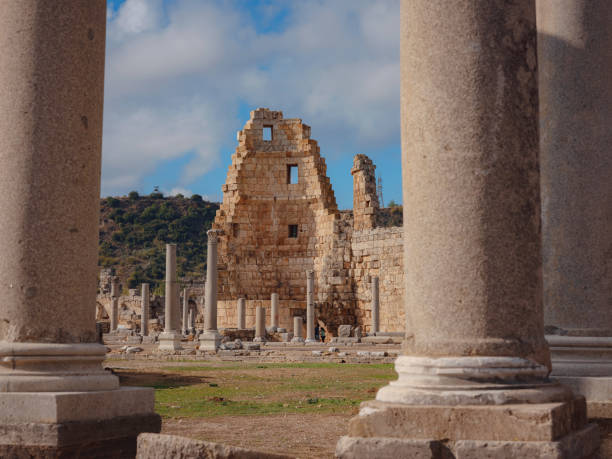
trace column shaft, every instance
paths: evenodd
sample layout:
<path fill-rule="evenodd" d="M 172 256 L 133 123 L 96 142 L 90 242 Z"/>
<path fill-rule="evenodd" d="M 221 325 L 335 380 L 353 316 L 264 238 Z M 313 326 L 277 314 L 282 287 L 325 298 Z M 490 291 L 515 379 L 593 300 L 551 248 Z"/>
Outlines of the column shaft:
<path fill-rule="evenodd" d="M 218 278 L 217 269 L 217 252 L 218 240 L 217 231 L 213 230 L 208 230 L 208 235 L 207 268 L 205 310 L 206 308 L 205 323 L 205 330 L 217 330 L 217 282 Z"/>
<path fill-rule="evenodd" d="M 279 297 L 278 293 L 272 293 L 271 296 L 271 327 L 276 328 L 278 328 L 279 324 L 278 325 L 279 317 Z"/>
<path fill-rule="evenodd" d="M 372 296 L 371 311 L 372 317 L 371 332 L 375 333 L 379 332 L 379 277 L 372 277 Z"/>
<path fill-rule="evenodd" d="M 176 332 L 179 328 L 176 319 L 178 308 L 178 289 L 177 276 L 176 253 L 177 248 L 176 244 L 166 244 L 166 265 L 165 288 L 165 323 L 164 332 Z"/>
<path fill-rule="evenodd" d="M 294 317 L 293 320 L 293 326 L 294 330 L 293 331 L 294 335 L 292 339 L 292 342 L 303 342 L 304 340 L 302 334 L 304 333 L 302 332 L 303 326 L 303 321 L 302 317 Z"/>
<path fill-rule="evenodd" d="M 148 325 L 150 314 L 150 297 L 149 284 L 144 282 L 141 286 L 141 336 L 148 336 Z"/>
<path fill-rule="evenodd" d="M 315 335 L 315 324 L 314 295 L 314 271 L 307 271 L 307 333 L 306 342 L 316 342 Z"/>
<path fill-rule="evenodd" d="M 260 306 L 259 305 L 256 309 L 255 333 L 255 337 L 254 341 L 265 341 L 266 336 L 265 319 L 265 308 Z"/>
<path fill-rule="evenodd" d="M 246 328 L 245 323 L 246 306 L 246 302 L 245 298 L 239 298 L 237 302 L 237 327 L 238 329 L 242 329 Z"/>
<path fill-rule="evenodd" d="M 114 276 L 111 281 L 111 296 L 110 319 L 110 331 L 116 331 L 118 327 L 119 317 L 119 305 L 118 307 L 120 293 L 119 288 L 119 277 Z"/>
<path fill-rule="evenodd" d="M 183 292 L 183 296 L 182 319 L 182 330 L 183 334 L 188 334 L 189 326 L 188 322 L 189 318 L 189 290 L 184 288 Z"/>

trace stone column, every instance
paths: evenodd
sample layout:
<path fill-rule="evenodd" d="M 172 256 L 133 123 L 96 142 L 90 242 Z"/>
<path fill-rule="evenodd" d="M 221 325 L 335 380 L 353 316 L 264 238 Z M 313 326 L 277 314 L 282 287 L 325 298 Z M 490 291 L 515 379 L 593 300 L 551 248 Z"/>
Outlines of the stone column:
<path fill-rule="evenodd" d="M 166 262 L 165 285 L 165 319 L 164 332 L 159 335 L 159 350 L 166 351 L 175 351 L 181 349 L 180 319 L 179 300 L 179 295 L 177 275 L 176 254 L 177 244 L 166 244 Z"/>
<path fill-rule="evenodd" d="M 303 343 L 304 342 L 304 338 L 302 336 L 303 321 L 302 317 L 294 317 L 294 335 L 291 341 L 292 342 L 299 342 Z"/>
<path fill-rule="evenodd" d="M 266 341 L 265 315 L 265 308 L 261 306 L 257 306 L 256 310 L 255 333 L 254 342 L 262 342 Z"/>
<path fill-rule="evenodd" d="M 314 271 L 307 271 L 307 312 L 306 316 L 307 320 L 307 332 L 306 343 L 313 343 L 318 341 L 315 338 L 315 321 L 314 298 Z"/>
<path fill-rule="evenodd" d="M 239 298 L 237 304 L 237 328 L 240 329 L 244 329 L 246 328 L 245 324 L 246 306 L 246 302 L 245 298 Z"/>
<path fill-rule="evenodd" d="M 275 332 L 279 325 L 279 297 L 278 293 L 271 293 L 271 327 Z"/>
<path fill-rule="evenodd" d="M 374 334 L 380 331 L 379 328 L 379 278 L 375 276 L 372 279 L 372 289 L 371 312 L 372 316 L 371 333 Z"/>
<path fill-rule="evenodd" d="M 119 312 L 118 308 L 120 292 L 119 289 L 119 279 L 116 275 L 111 280 L 111 296 L 110 327 L 110 331 L 113 332 L 118 329 L 119 316 Z"/>
<path fill-rule="evenodd" d="M 217 329 L 217 299 L 218 277 L 217 265 L 218 249 L 218 241 L 219 231 L 210 229 L 207 233 L 208 238 L 207 253 L 207 271 L 205 293 L 205 331 L 200 337 L 200 349 L 216 351 L 221 343 L 221 338 Z"/>
<path fill-rule="evenodd" d="M 351 457 L 370 448 L 380 457 L 392 457 L 398 448 L 433 457 L 446 457 L 450 451 L 455 457 L 541 457 L 555 451 L 558 457 L 588 457 L 599 444 L 595 426 L 584 424 L 584 399 L 575 399 L 569 389 L 547 380 L 550 361 L 544 334 L 541 294 L 540 205 L 538 151 L 538 93 L 537 89 L 535 1 L 454 0 L 451 12 L 448 0 L 401 0 L 401 91 L 406 311 L 409 323 L 403 354 L 395 361 L 399 379 L 380 389 L 374 402 L 366 402 L 336 449 L 339 457 Z"/>
<path fill-rule="evenodd" d="M 540 101 L 540 143 L 543 205 L 542 210 L 544 303 L 545 323 L 548 329 L 553 365 L 552 375 L 586 397 L 589 407 L 589 417 L 612 418 L 612 86 L 609 79 L 612 74 L 612 2 L 605 0 L 538 0 L 538 28 Z"/>
<path fill-rule="evenodd" d="M 143 283 L 141 286 L 141 336 L 148 336 L 148 325 L 150 314 L 150 292 L 148 283 Z"/>
<path fill-rule="evenodd" d="M 188 333 L 193 333 L 195 330 L 195 308 L 189 308 L 188 319 L 188 325 L 187 330 L 188 328 Z"/>
<path fill-rule="evenodd" d="M 50 2 L 43 0 L 0 1 L 0 222 L 0 283 L 2 290 L 0 315 L 0 457 L 64 457 L 78 451 L 82 456 L 97 457 L 99 450 L 110 456 L 134 454 L 136 434 L 145 431 L 159 431 L 160 419 L 153 412 L 153 393 L 151 389 L 130 388 L 120 389 L 117 378 L 101 367 L 107 349 L 96 341 L 95 313 L 97 268 L 106 4 L 105 0 Z"/>
<path fill-rule="evenodd" d="M 189 291 L 186 287 L 183 291 L 183 297 L 182 320 L 182 333 L 185 335 L 189 334 L 189 326 L 188 322 L 189 318 Z"/>

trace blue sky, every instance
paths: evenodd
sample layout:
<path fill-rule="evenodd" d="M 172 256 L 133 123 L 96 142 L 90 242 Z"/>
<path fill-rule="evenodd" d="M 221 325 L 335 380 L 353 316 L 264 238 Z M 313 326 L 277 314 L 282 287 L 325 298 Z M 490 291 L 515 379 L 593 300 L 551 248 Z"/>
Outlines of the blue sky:
<path fill-rule="evenodd" d="M 249 118 L 249 111 L 258 107 L 282 110 L 286 118 L 299 118 L 312 127 L 312 137 L 319 143 L 340 208 L 352 208 L 352 179 L 350 171 L 354 154 L 365 153 L 372 158 L 383 181 L 385 201 L 401 202 L 400 132 L 399 123 L 399 0 L 108 0 L 107 49 L 103 151 L 102 195 L 123 195 L 132 190 L 148 195 L 156 185 L 166 194 L 200 194 L 212 200 L 219 200 L 232 154 L 236 146 L 236 133 Z"/>

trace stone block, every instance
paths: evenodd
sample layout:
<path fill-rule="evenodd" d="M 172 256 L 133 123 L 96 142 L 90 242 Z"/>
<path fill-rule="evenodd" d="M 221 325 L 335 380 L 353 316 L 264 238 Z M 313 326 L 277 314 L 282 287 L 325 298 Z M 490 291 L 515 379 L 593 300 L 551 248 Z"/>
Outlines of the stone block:
<path fill-rule="evenodd" d="M 222 444 L 203 441 L 171 435 L 151 434 L 142 434 L 138 438 L 136 459 L 164 459 L 168 458 L 179 459 L 207 458 L 212 459 L 290 459 L 292 456 L 281 455 L 231 446 Z"/>
<path fill-rule="evenodd" d="M 341 338 L 347 338 L 351 336 L 352 326 L 350 325 L 340 325 L 338 328 L 338 337 Z"/>

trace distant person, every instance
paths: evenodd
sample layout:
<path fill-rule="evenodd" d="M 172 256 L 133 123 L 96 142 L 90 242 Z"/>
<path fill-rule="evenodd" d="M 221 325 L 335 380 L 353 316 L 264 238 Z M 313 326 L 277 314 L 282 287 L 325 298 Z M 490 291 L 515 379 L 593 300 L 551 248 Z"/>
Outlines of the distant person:
<path fill-rule="evenodd" d="M 318 324 L 315 327 L 314 334 L 315 332 L 315 340 L 318 341 L 319 341 L 320 332 L 320 328 Z"/>
<path fill-rule="evenodd" d="M 325 342 L 325 329 L 321 327 L 320 332 L 320 334 L 321 342 Z"/>

